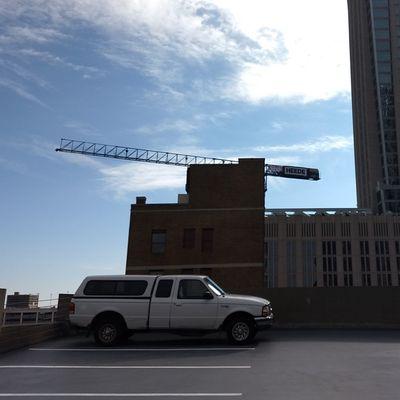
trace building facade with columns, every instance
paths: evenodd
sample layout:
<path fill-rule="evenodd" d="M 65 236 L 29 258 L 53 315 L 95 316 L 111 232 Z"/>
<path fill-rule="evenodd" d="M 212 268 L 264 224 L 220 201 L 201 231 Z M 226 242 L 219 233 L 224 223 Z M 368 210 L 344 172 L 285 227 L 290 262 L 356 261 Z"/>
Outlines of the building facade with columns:
<path fill-rule="evenodd" d="M 264 280 L 266 287 L 341 287 L 364 286 L 399 286 L 400 280 L 400 216 L 392 215 L 374 215 L 369 210 L 355 209 L 277 209 L 267 210 L 265 220 L 265 259 Z"/>

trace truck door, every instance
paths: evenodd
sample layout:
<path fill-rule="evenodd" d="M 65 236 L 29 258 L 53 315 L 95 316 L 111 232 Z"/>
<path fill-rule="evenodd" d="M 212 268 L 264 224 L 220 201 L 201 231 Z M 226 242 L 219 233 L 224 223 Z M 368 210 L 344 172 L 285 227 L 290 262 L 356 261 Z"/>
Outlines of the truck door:
<path fill-rule="evenodd" d="M 174 292 L 174 297 L 171 308 L 171 318 L 170 327 L 178 329 L 215 329 L 218 306 L 218 297 L 211 293 L 202 280 L 197 278 L 183 278 L 178 280 Z"/>
<path fill-rule="evenodd" d="M 158 329 L 166 329 L 170 328 L 170 318 L 172 295 L 174 287 L 174 278 L 162 278 L 158 280 L 156 290 L 154 291 L 150 306 L 149 324 L 149 328 Z"/>

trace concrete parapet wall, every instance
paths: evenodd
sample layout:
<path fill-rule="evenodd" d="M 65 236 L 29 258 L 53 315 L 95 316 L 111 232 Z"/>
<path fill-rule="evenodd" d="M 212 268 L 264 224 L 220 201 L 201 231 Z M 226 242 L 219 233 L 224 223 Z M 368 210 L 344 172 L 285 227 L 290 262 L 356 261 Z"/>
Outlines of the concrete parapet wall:
<path fill-rule="evenodd" d="M 61 336 L 65 336 L 71 334 L 71 331 L 69 321 L 69 304 L 73 295 L 67 294 L 60 294 L 58 300 L 58 305 L 55 317 L 55 323 L 32 325 L 8 326 L 2 327 L 0 326 L 0 353 L 20 348 L 42 342 L 46 340 Z M 0 289 L 0 306 L 1 304 L 1 300 L 5 298 L 5 289 L 3 296 L 2 291 L 4 289 Z M 0 313 L 2 313 L 3 309 L 2 307 Z"/>
<path fill-rule="evenodd" d="M 67 332 L 65 328 L 65 324 L 58 323 L 56 324 L 37 325 L 25 326 L 17 326 L 3 327 L 0 332 L 0 353 L 32 345 L 56 337 L 65 335 Z"/>
<path fill-rule="evenodd" d="M 325 325 L 328 326 L 369 327 L 386 327 L 391 326 L 400 327 L 400 287 L 394 287 L 379 288 L 375 287 L 354 287 L 352 288 L 284 288 L 264 289 L 254 293 L 271 301 L 277 325 L 292 327 L 303 326 L 308 327 Z"/>
<path fill-rule="evenodd" d="M 1 326 L 3 319 L 3 314 L 5 303 L 6 293 L 6 289 L 4 289 L 0 288 L 0 326 Z"/>

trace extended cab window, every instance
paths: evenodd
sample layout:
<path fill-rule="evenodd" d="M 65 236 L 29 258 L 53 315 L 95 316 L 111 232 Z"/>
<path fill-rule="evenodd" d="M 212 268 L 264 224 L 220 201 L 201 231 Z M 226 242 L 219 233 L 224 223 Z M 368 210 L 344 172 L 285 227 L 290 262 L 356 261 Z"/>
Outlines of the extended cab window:
<path fill-rule="evenodd" d="M 156 295 L 155 297 L 160 298 L 169 298 L 171 294 L 172 284 L 173 286 L 173 280 L 171 279 L 163 279 L 159 281 L 157 288 Z"/>
<path fill-rule="evenodd" d="M 137 281 L 133 280 L 122 281 L 100 280 L 92 280 L 87 283 L 84 292 L 85 295 L 110 296 L 139 296 L 143 295 L 147 287 L 148 282 L 143 280 Z"/>
<path fill-rule="evenodd" d="M 178 292 L 178 299 L 204 299 L 204 293 L 209 292 L 206 286 L 199 280 L 190 279 L 186 279 L 180 281 Z"/>

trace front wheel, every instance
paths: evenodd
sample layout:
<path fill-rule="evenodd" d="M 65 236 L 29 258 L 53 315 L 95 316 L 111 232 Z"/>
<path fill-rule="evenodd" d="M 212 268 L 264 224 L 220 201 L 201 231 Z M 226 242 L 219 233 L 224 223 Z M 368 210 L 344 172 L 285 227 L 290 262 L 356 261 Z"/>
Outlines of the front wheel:
<path fill-rule="evenodd" d="M 119 321 L 115 319 L 109 320 L 102 320 L 97 323 L 94 329 L 94 338 L 97 344 L 108 347 L 108 346 L 112 346 L 118 343 L 121 339 L 124 333 L 122 325 Z"/>
<path fill-rule="evenodd" d="M 245 344 L 249 343 L 254 337 L 256 332 L 254 322 L 247 318 L 233 318 L 228 324 L 226 329 L 229 341 L 234 344 L 238 345 Z"/>

